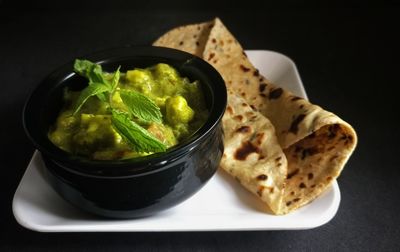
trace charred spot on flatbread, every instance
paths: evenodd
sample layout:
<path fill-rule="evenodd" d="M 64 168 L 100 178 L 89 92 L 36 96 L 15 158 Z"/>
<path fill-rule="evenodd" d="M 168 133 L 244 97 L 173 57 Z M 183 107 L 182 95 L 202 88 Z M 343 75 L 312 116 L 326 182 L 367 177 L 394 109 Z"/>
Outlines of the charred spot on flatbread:
<path fill-rule="evenodd" d="M 247 125 L 243 126 L 242 126 L 237 129 L 236 132 L 241 133 L 250 133 L 252 131 L 250 126 L 245 126 Z"/>
<path fill-rule="evenodd" d="M 262 93 L 264 92 L 267 86 L 267 84 L 262 82 L 262 83 L 259 84 L 259 92 Z"/>
<path fill-rule="evenodd" d="M 251 154 L 254 153 L 260 153 L 260 149 L 255 145 L 249 141 L 247 141 L 243 143 L 242 144 L 236 151 L 234 156 L 235 158 L 235 159 L 243 161 Z"/>
<path fill-rule="evenodd" d="M 290 172 L 287 176 L 288 181 L 290 178 L 291 180 L 291 178 L 299 173 L 300 169 L 295 169 L 294 171 Z"/>
<path fill-rule="evenodd" d="M 297 101 L 303 99 L 303 98 L 296 96 L 292 95 L 290 99 L 290 100 L 294 102 L 295 101 Z"/>
<path fill-rule="evenodd" d="M 268 96 L 268 97 L 270 100 L 275 99 L 279 99 L 277 98 L 281 97 L 282 93 L 283 93 L 283 89 L 281 88 L 277 88 L 272 90 L 271 90 Z"/>
<path fill-rule="evenodd" d="M 241 71 L 247 73 L 245 72 L 249 72 L 251 69 L 241 64 L 239 66 Z"/>
<path fill-rule="evenodd" d="M 265 174 L 261 174 L 256 177 L 258 179 L 256 180 L 260 180 L 264 181 L 268 179 L 268 176 Z"/>
<path fill-rule="evenodd" d="M 299 124 L 303 121 L 306 116 L 306 114 L 301 114 L 297 116 L 296 116 L 294 120 L 292 122 L 288 131 L 294 134 L 297 134 L 299 128 Z"/>

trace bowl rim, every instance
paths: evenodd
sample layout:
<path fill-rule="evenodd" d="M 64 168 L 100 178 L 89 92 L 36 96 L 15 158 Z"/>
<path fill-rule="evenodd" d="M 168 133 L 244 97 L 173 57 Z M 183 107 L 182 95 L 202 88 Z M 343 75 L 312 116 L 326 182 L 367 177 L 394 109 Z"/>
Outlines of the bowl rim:
<path fill-rule="evenodd" d="M 65 81 L 75 75 L 72 68 L 74 59 L 55 69 L 36 85 L 30 93 L 24 105 L 22 115 L 23 126 L 26 134 L 35 147 L 43 155 L 55 162 L 64 169 L 83 176 L 118 177 L 120 176 L 143 175 L 156 172 L 167 168 L 169 163 L 173 163 L 195 149 L 199 142 L 200 142 L 213 132 L 220 122 L 225 111 L 227 103 L 227 90 L 223 79 L 216 69 L 207 62 L 196 56 L 183 51 L 165 47 L 147 46 L 127 46 L 108 49 L 76 57 L 88 59 L 100 64 L 109 61 L 114 63 L 119 61 L 137 57 L 152 58 L 162 58 L 168 62 L 168 60 L 178 60 L 185 64 L 192 64 L 191 66 L 197 68 L 206 73 L 205 75 L 211 80 L 213 85 L 208 85 L 212 95 L 212 103 L 207 120 L 195 133 L 177 145 L 167 149 L 167 152 L 157 153 L 146 156 L 120 160 L 93 160 L 85 157 L 72 154 L 62 150 L 56 146 L 46 137 L 48 142 L 44 144 L 38 138 L 39 129 L 35 131 L 32 127 L 35 125 L 33 115 L 40 114 L 40 106 L 33 106 L 32 103 L 36 102 L 40 97 L 52 92 L 40 90 L 52 83 L 57 84 Z M 51 149 L 45 146 L 50 143 Z M 79 167 L 83 165 L 85 169 Z"/>

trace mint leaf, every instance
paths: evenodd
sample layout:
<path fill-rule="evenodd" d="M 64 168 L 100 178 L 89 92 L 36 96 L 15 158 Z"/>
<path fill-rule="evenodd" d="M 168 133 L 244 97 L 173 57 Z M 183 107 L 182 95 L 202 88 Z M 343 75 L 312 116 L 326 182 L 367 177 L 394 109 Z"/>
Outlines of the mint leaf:
<path fill-rule="evenodd" d="M 92 83 L 92 84 L 88 86 L 80 92 L 80 94 L 75 104 L 74 109 L 73 115 L 75 115 L 80 109 L 83 105 L 91 96 L 103 94 L 105 92 L 110 91 L 110 89 L 109 87 L 102 84 L 96 83 Z"/>
<path fill-rule="evenodd" d="M 153 122 L 162 123 L 162 115 L 159 107 L 150 99 L 144 95 L 138 92 L 130 90 L 130 91 L 125 90 L 121 90 L 120 95 L 121 99 L 128 108 L 129 112 L 135 117 L 146 122 Z"/>
<path fill-rule="evenodd" d="M 118 84 L 120 77 L 120 65 L 117 70 L 115 72 L 111 82 L 111 87 L 112 91 L 110 92 L 114 92 L 114 91 L 116 88 Z"/>
<path fill-rule="evenodd" d="M 82 60 L 76 59 L 74 63 L 74 71 L 80 75 L 87 78 L 87 80 L 88 78 L 90 83 L 102 83 L 106 85 L 110 85 L 106 78 L 105 79 L 105 74 L 103 73 L 102 68 L 99 64 L 96 64 L 88 60 Z"/>
<path fill-rule="evenodd" d="M 94 63 L 88 60 L 82 60 L 76 59 L 74 63 L 74 71 L 80 75 L 87 78 L 89 81 L 89 86 L 95 83 L 101 84 L 107 86 L 112 90 L 112 86 L 107 79 L 105 74 L 103 73 L 101 65 L 97 64 Z M 98 98 L 102 101 L 105 102 L 107 98 L 105 94 L 97 94 Z"/>
<path fill-rule="evenodd" d="M 89 70 L 90 68 L 91 70 L 94 66 L 96 64 L 92 62 L 87 60 L 83 60 L 75 59 L 74 66 L 74 71 L 80 75 L 86 77 Z"/>
<path fill-rule="evenodd" d="M 130 120 L 129 116 L 125 113 L 118 111 L 114 109 L 112 111 L 112 116 L 111 120 L 112 124 L 115 129 L 126 141 L 134 151 L 141 152 L 164 152 L 167 147 L 161 142 L 156 138 L 149 133 L 143 128 L 134 122 Z"/>

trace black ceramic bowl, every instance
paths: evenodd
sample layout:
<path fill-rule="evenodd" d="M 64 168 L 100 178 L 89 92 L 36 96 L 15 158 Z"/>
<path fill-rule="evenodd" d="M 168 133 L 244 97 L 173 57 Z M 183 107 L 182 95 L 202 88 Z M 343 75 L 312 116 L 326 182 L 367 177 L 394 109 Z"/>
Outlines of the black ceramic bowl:
<path fill-rule="evenodd" d="M 128 160 L 112 161 L 95 161 L 82 157 L 76 156 L 61 150 L 50 142 L 47 136 L 48 128 L 54 121 L 63 104 L 62 94 L 65 87 L 78 90 L 87 85 L 87 81 L 73 72 L 73 62 L 68 63 L 49 75 L 32 93 L 25 106 L 23 113 L 23 120 L 25 131 L 35 146 L 41 153 L 46 166 L 46 173 L 48 180 L 54 189 L 66 200 L 79 208 L 98 215 L 116 218 L 133 218 L 147 216 L 179 204 L 197 192 L 215 173 L 220 161 L 223 151 L 221 118 L 225 109 L 227 97 L 224 81 L 216 70 L 203 60 L 187 53 L 172 49 L 157 47 L 127 47 L 104 51 L 83 57 L 102 65 L 104 71 L 112 71 L 121 65 L 121 72 L 136 67 L 147 67 L 160 62 L 167 63 L 175 67 L 181 74 L 192 80 L 200 80 L 210 114 L 208 120 L 193 136 L 165 152 Z"/>

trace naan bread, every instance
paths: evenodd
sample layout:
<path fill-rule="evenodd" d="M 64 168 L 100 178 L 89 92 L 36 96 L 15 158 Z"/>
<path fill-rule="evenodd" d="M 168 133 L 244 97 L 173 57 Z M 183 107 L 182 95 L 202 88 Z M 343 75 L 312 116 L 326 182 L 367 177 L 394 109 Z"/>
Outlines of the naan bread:
<path fill-rule="evenodd" d="M 273 169 L 266 164 L 264 170 L 269 171 L 274 170 L 276 174 L 270 178 L 277 180 L 274 184 L 279 185 L 284 178 L 284 185 L 281 189 L 280 200 L 265 197 L 261 197 L 276 214 L 286 214 L 310 202 L 327 189 L 340 174 L 345 164 L 356 146 L 357 137 L 353 128 L 337 116 L 275 85 L 262 76 L 248 59 L 242 47 L 220 20 L 217 18 L 212 21 L 173 29 L 156 41 L 155 45 L 176 48 L 200 56 L 211 64 L 217 69 L 224 79 L 228 88 L 244 99 L 254 112 L 259 112 L 272 123 L 280 148 L 284 151 L 287 161 L 286 167 Z M 186 41 L 182 44 L 173 38 L 177 34 L 183 38 L 185 33 L 193 37 L 193 28 L 189 29 L 188 27 L 199 27 L 198 32 L 202 34 L 200 43 L 192 40 L 188 40 L 192 45 L 185 45 Z M 252 177 L 248 174 L 247 159 L 240 164 L 226 159 L 222 160 L 221 167 L 229 172 L 233 165 L 237 171 L 242 168 L 247 177 Z M 247 189 L 257 194 L 257 187 L 253 186 L 250 181 L 241 179 L 242 173 L 235 172 L 236 176 Z M 237 145 L 236 135 L 226 139 L 225 147 L 229 150 L 233 142 Z M 258 169 L 250 172 L 254 177 L 261 171 Z M 273 142 L 263 145 L 267 152 Z M 206 41 L 204 45 L 204 36 L 208 36 Z M 280 173 L 286 168 L 285 174 Z"/>

